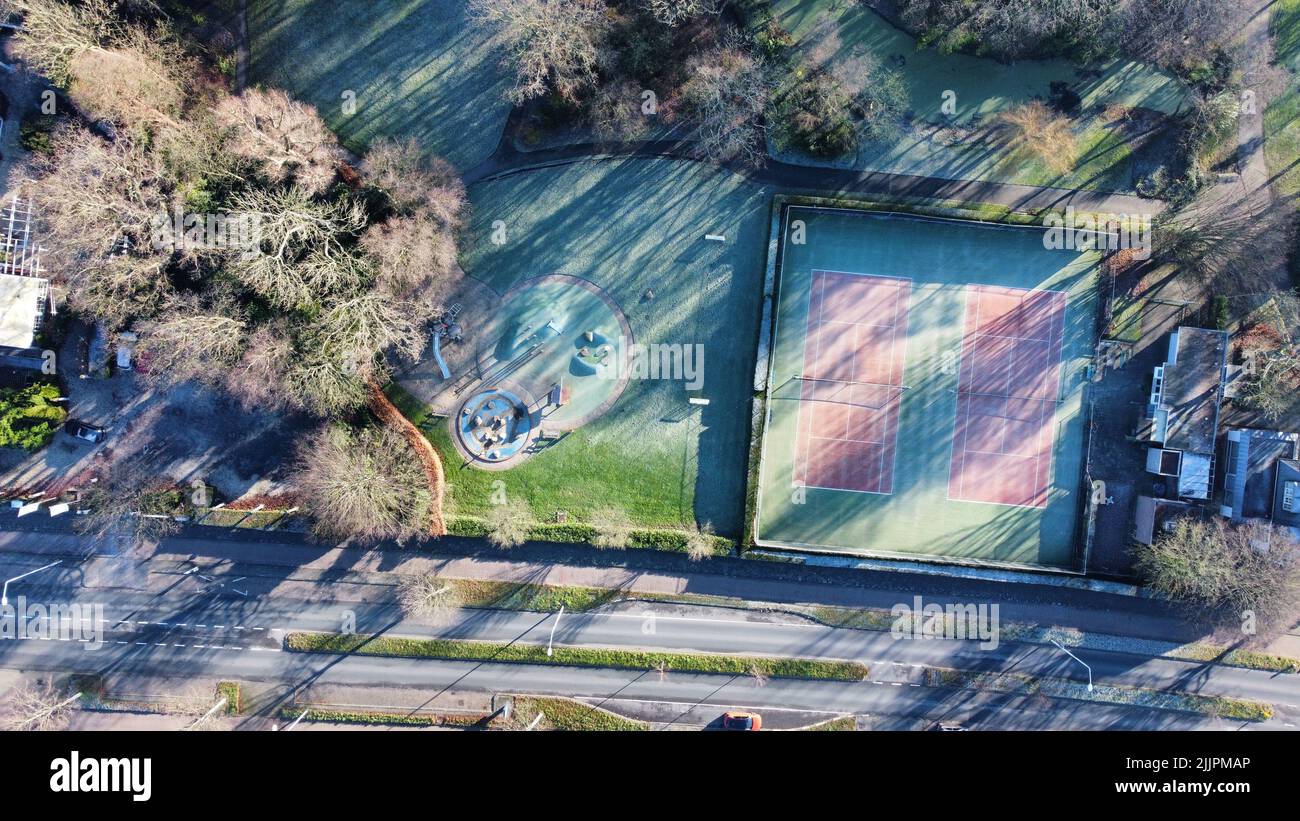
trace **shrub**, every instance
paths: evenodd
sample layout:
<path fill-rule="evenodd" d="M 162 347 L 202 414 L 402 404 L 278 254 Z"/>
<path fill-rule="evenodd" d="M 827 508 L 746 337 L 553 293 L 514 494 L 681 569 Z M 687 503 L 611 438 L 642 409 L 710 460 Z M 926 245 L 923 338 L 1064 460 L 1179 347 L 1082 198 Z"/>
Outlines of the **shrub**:
<path fill-rule="evenodd" d="M 51 135 L 56 123 L 56 118 L 47 114 L 23 120 L 20 130 L 20 144 L 27 151 L 45 156 L 52 156 L 54 151 Z"/>
<path fill-rule="evenodd" d="M 0 447 L 17 447 L 35 451 L 47 445 L 67 416 L 67 412 L 63 407 L 52 403 L 60 396 L 59 387 L 49 384 L 38 384 L 19 389 L 13 388 L 0 389 Z"/>
<path fill-rule="evenodd" d="M 596 547 L 621 549 L 627 547 L 630 541 L 632 526 L 631 521 L 623 510 L 611 507 L 597 509 L 590 515 L 591 525 L 595 532 L 590 542 Z"/>
<path fill-rule="evenodd" d="M 852 100 L 835 79 L 828 74 L 803 70 L 797 72 L 794 84 L 781 99 L 778 108 L 779 133 L 778 140 L 781 144 L 791 146 L 817 157 L 830 158 L 841 156 L 855 150 L 858 142 L 856 129 L 850 111 Z"/>
<path fill-rule="evenodd" d="M 1042 162 L 1056 173 L 1066 173 L 1074 167 L 1078 154 L 1077 140 L 1067 118 L 1056 113 L 1042 102 L 1036 100 L 1000 112 L 997 117 L 997 130 L 1002 134 L 1013 151 L 1023 150 Z"/>
<path fill-rule="evenodd" d="M 768 22 L 756 35 L 755 41 L 763 56 L 774 61 L 783 60 L 794 46 L 794 38 L 774 19 Z"/>
<path fill-rule="evenodd" d="M 510 548 L 524 543 L 528 538 L 530 529 L 533 523 L 531 510 L 522 500 L 514 499 L 498 505 L 493 505 L 485 519 L 487 531 L 486 536 L 491 543 L 502 548 Z"/>
<path fill-rule="evenodd" d="M 1226 330 L 1230 322 L 1229 302 L 1226 296 L 1218 295 L 1213 298 L 1213 317 L 1215 328 L 1219 330 Z"/>

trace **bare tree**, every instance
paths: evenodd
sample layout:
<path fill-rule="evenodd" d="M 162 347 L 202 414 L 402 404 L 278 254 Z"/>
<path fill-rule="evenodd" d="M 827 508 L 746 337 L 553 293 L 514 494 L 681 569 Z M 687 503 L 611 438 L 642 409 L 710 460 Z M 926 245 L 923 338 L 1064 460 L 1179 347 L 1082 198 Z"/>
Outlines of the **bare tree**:
<path fill-rule="evenodd" d="M 726 0 L 641 0 L 642 7 L 648 11 L 660 22 L 671 27 L 675 27 L 688 20 L 699 16 L 720 14 Z"/>
<path fill-rule="evenodd" d="M 1064 53 L 1084 62 L 1121 50 L 1140 58 L 1167 66 L 1184 67 L 1209 60 L 1215 49 L 1224 46 L 1237 33 L 1235 4 L 1214 0 L 1059 0 L 896 0 L 897 13 L 905 26 L 919 33 L 922 41 L 945 50 L 965 49 L 1012 59 Z"/>
<path fill-rule="evenodd" d="M 359 360 L 354 352 L 328 351 L 319 338 L 319 331 L 309 327 L 300 334 L 288 359 L 288 366 L 282 377 L 283 388 L 291 395 L 293 404 L 319 416 L 332 417 L 353 411 L 366 403 L 366 379 L 374 373 L 376 363 Z"/>
<path fill-rule="evenodd" d="M 435 623 L 442 623 L 462 605 L 456 585 L 430 574 L 420 576 L 403 578 L 398 587 L 398 598 L 403 614 L 407 617 Z"/>
<path fill-rule="evenodd" d="M 312 306 L 329 293 L 355 291 L 368 280 L 365 264 L 344 245 L 344 238 L 358 234 L 366 224 L 366 215 L 362 204 L 351 198 L 333 202 L 317 202 L 304 188 L 290 187 L 282 189 L 252 189 L 237 196 L 233 203 L 235 210 L 256 223 L 260 228 L 261 246 L 258 254 L 232 253 L 231 268 L 240 281 L 278 307 L 292 309 Z"/>
<path fill-rule="evenodd" d="M 1237 15 L 1241 10 L 1238 5 L 1217 0 L 1124 0 L 1111 26 L 1126 52 L 1165 66 L 1181 67 L 1212 61 L 1214 50 L 1227 46 L 1238 33 Z"/>
<path fill-rule="evenodd" d="M 393 539 L 402 542 L 419 535 L 427 519 L 428 493 L 420 466 L 401 436 L 387 427 L 369 427 L 355 432 L 336 426 L 327 426 L 304 442 L 297 455 L 294 478 L 303 493 L 314 521 L 313 532 L 323 538 Z"/>
<path fill-rule="evenodd" d="M 133 28 L 120 45 L 109 49 L 91 49 L 76 55 L 69 63 L 70 78 L 68 93 L 75 105 L 93 119 L 103 119 L 130 126 L 156 125 L 176 128 L 187 95 L 186 80 L 195 73 L 195 67 L 178 44 L 155 33 Z"/>
<path fill-rule="evenodd" d="M 1135 550 L 1136 568 L 1156 590 L 1209 612 L 1229 611 L 1234 617 L 1247 610 L 1256 612 L 1261 623 L 1272 622 L 1289 624 L 1295 615 L 1297 594 L 1300 590 L 1300 554 L 1294 541 L 1284 529 L 1273 529 L 1271 525 L 1235 524 L 1222 519 L 1204 520 L 1187 517 L 1178 520 L 1171 531 L 1161 535 L 1150 545 L 1138 545 Z"/>
<path fill-rule="evenodd" d="M 15 8 L 23 15 L 23 24 L 16 36 L 17 53 L 32 67 L 69 91 L 73 103 L 93 119 L 104 119 L 127 125 L 160 124 L 175 125 L 186 95 L 186 83 L 195 73 L 193 64 L 180 45 L 161 28 L 123 21 L 109 2 L 95 0 L 74 4 L 53 0 L 14 0 Z"/>
<path fill-rule="evenodd" d="M 490 542 L 500 548 L 508 548 L 517 546 L 527 541 L 530 529 L 534 521 L 531 509 L 527 503 L 519 499 L 511 499 L 504 503 L 492 505 L 485 518 L 487 526 L 487 537 Z"/>
<path fill-rule="evenodd" d="M 767 103 L 769 84 L 764 65 L 735 42 L 731 42 L 718 46 L 688 60 L 687 68 L 690 78 L 682 88 L 680 104 L 685 115 L 695 126 L 695 137 L 699 151 L 707 158 L 716 162 L 735 160 L 757 166 L 765 160 L 766 152 L 762 115 Z"/>
<path fill-rule="evenodd" d="M 0 728 L 9 731 L 53 731 L 66 729 L 73 702 L 80 697 L 80 693 L 69 696 L 55 688 L 52 681 L 25 683 L 16 686 L 6 694 L 3 700 L 4 707 L 0 715 Z"/>
<path fill-rule="evenodd" d="M 1235 402 L 1258 412 L 1266 419 L 1276 421 L 1284 417 L 1294 405 L 1300 385 L 1300 347 L 1295 336 L 1300 325 L 1297 321 L 1298 300 L 1292 293 L 1277 293 L 1268 305 L 1274 309 L 1268 319 L 1257 321 L 1245 329 L 1239 338 L 1238 345 L 1245 361 L 1246 381 L 1239 390 Z"/>
<path fill-rule="evenodd" d="M 70 302 L 77 310 L 104 323 L 111 329 L 122 327 L 133 317 L 150 316 L 157 312 L 174 292 L 165 273 L 165 261 L 162 257 L 121 252 L 78 271 L 74 271 L 66 276 Z"/>
<path fill-rule="evenodd" d="M 325 303 L 314 340 L 328 353 L 333 353 L 354 368 L 370 367 L 389 347 L 412 360 L 418 359 L 426 341 L 413 305 L 396 299 L 378 289 L 359 291 L 347 297 Z"/>
<path fill-rule="evenodd" d="M 141 324 L 142 338 L 139 351 L 151 357 L 150 376 L 155 379 L 174 383 L 193 379 L 213 384 L 223 381 L 244 353 L 246 323 L 237 307 L 219 304 L 205 307 L 192 297 L 174 299 L 161 320 Z"/>
<path fill-rule="evenodd" d="M 398 216 L 367 227 L 360 240 L 360 248 L 377 266 L 378 276 L 393 293 L 406 295 L 416 290 L 426 295 L 435 290 L 439 301 L 451 289 L 459 275 L 456 237 L 450 230 L 432 220 L 411 216 Z"/>
<path fill-rule="evenodd" d="M 596 84 L 601 39 L 606 25 L 607 8 L 604 0 L 471 0 L 470 11 L 473 18 L 496 25 L 516 71 L 516 79 L 510 98 L 517 103 L 543 96 L 552 90 L 565 100 L 574 101 L 582 91 Z"/>
<path fill-rule="evenodd" d="M 168 180 L 159 158 L 150 151 L 147 144 L 123 135 L 114 140 L 105 140 L 80 126 L 63 126 L 52 135 L 53 153 L 42 165 L 41 196 L 46 231 L 55 252 L 60 255 L 66 268 L 95 264 L 127 245 L 134 253 L 153 253 L 155 219 L 166 212 L 172 199 L 165 189 Z"/>
<path fill-rule="evenodd" d="M 327 128 L 314 107 L 292 99 L 279 89 L 263 90 L 254 88 L 222 100 L 216 107 L 216 118 L 232 130 L 230 150 L 258 164 L 267 177 L 275 183 L 291 178 L 295 185 L 312 194 L 322 192 L 334 179 L 343 154 L 333 133 Z"/>
<path fill-rule="evenodd" d="M 1275 206 L 1258 213 L 1251 213 L 1241 202 L 1231 199 L 1224 201 L 1211 195 L 1182 209 L 1169 209 L 1156 216 L 1152 227 L 1153 257 L 1159 261 L 1173 264 L 1184 274 L 1203 284 L 1225 293 L 1271 292 L 1277 289 L 1282 272 L 1278 261 L 1285 254 L 1287 209 Z"/>
<path fill-rule="evenodd" d="M 714 531 L 710 523 L 704 523 L 688 533 L 685 545 L 685 552 L 692 561 L 699 561 L 714 554 Z"/>
<path fill-rule="evenodd" d="M 588 113 L 595 136 L 602 141 L 626 141 L 638 138 L 646 133 L 648 124 L 646 116 L 642 112 L 642 90 L 640 85 L 629 79 L 624 78 L 613 82 L 604 84 L 595 92 L 588 108 Z"/>
<path fill-rule="evenodd" d="M 165 538 L 177 532 L 180 526 L 169 512 L 149 510 L 149 498 L 154 492 L 164 489 L 165 482 L 160 482 L 145 453 L 137 453 L 111 464 L 98 480 L 87 488 L 81 502 L 88 512 L 75 520 L 74 527 L 81 536 L 102 551 L 130 557 L 138 555 L 153 548 Z"/>
<path fill-rule="evenodd" d="M 121 34 L 122 26 L 109 2 L 105 0 L 87 0 L 83 3 L 73 4 L 56 0 L 10 0 L 11 6 L 22 15 L 22 30 L 15 41 L 18 56 L 34 69 L 58 85 L 66 87 L 71 79 L 70 63 L 77 56 L 89 50 L 98 48 Z"/>
<path fill-rule="evenodd" d="M 289 333 L 286 320 L 279 318 L 256 327 L 248 336 L 243 354 L 239 360 L 227 373 L 225 387 L 244 407 L 276 410 L 288 406 L 303 407 L 304 403 L 282 387 L 294 356 L 293 341 Z"/>
<path fill-rule="evenodd" d="M 465 187 L 452 166 L 443 159 L 426 155 L 414 138 L 401 143 L 383 137 L 371 144 L 362 161 L 360 170 L 370 185 L 385 193 L 397 211 L 403 215 L 416 215 L 431 219 L 443 226 L 457 226 L 466 203 Z"/>
<path fill-rule="evenodd" d="M 1078 158 L 1078 142 L 1067 117 L 1055 113 L 1043 102 L 1035 100 L 1000 112 L 997 116 L 995 131 L 1005 138 L 1012 150 L 1024 150 L 1041 161 L 1056 173 L 1064 174 L 1072 170 Z"/>
<path fill-rule="evenodd" d="M 596 532 L 592 544 L 599 548 L 624 549 L 630 544 L 633 525 L 625 511 L 619 508 L 609 507 L 602 507 L 591 512 L 589 522 Z"/>

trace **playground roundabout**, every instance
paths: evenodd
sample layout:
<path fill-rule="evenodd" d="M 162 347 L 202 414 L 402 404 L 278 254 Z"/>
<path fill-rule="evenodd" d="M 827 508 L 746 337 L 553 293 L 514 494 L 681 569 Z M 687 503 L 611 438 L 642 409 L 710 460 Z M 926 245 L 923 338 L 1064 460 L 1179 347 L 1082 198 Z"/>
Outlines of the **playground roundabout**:
<path fill-rule="evenodd" d="M 457 384 L 458 395 L 466 397 L 449 418 L 453 443 L 469 465 L 488 470 L 505 470 L 607 412 L 621 396 L 628 383 L 627 357 L 634 337 L 623 311 L 606 292 L 588 280 L 568 275 L 552 274 L 524 280 L 506 292 L 479 336 L 474 366 Z"/>

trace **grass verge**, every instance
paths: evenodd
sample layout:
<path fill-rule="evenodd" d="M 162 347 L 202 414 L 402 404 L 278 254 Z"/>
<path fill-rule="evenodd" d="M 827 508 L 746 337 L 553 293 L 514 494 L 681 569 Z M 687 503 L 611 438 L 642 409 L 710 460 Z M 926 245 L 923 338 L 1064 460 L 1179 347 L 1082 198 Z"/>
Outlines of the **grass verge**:
<path fill-rule="evenodd" d="M 530 725 L 539 713 L 543 716 L 535 729 L 567 731 L 644 731 L 650 729 L 645 722 L 630 719 L 571 699 L 533 696 L 519 696 L 514 699 L 512 729 L 521 729 Z"/>
<path fill-rule="evenodd" d="M 427 726 L 468 728 L 487 727 L 492 717 L 488 714 L 449 714 L 395 713 L 380 711 L 323 709 L 312 707 L 284 707 L 279 712 L 280 719 L 291 721 L 308 712 L 307 720 L 320 722 L 373 725 L 406 726 Z"/>
<path fill-rule="evenodd" d="M 556 586 L 525 583 L 469 580 L 440 579 L 453 589 L 450 595 L 459 606 L 470 608 L 554 612 L 562 606 L 569 612 L 586 612 L 620 598 L 619 590 L 570 586 Z"/>
<path fill-rule="evenodd" d="M 821 732 L 832 732 L 857 731 L 857 722 L 855 716 L 843 716 L 837 718 L 822 722 L 802 729 L 806 731 Z"/>
<path fill-rule="evenodd" d="M 1226 697 L 1167 692 L 1110 685 L 1096 685 L 1091 692 L 1080 682 L 1047 677 L 1040 677 L 1010 673 L 982 673 L 944 668 L 924 668 L 924 681 L 929 686 L 957 688 L 1029 696 L 1037 695 L 1119 705 L 1129 705 L 1199 714 L 1226 719 L 1261 722 L 1273 717 L 1273 707 L 1267 703 Z"/>
<path fill-rule="evenodd" d="M 238 682 L 222 681 L 216 685 L 216 699 L 225 698 L 226 702 L 224 710 L 225 715 L 238 715 L 242 713 L 241 687 Z"/>
<path fill-rule="evenodd" d="M 555 647 L 553 655 L 547 656 L 545 646 L 457 640 L 294 632 L 285 637 L 285 648 L 297 652 L 353 654 L 452 660 L 539 664 L 638 670 L 650 670 L 824 680 L 857 681 L 867 678 L 869 668 L 857 662 L 712 654 L 664 653 L 617 649 L 578 647 Z"/>
<path fill-rule="evenodd" d="M 452 586 L 459 607 L 554 612 L 562 605 L 568 612 L 587 612 L 615 602 L 638 601 L 788 613 L 808 618 L 831 627 L 879 631 L 889 631 L 897 619 L 888 610 L 829 606 L 807 606 L 752 602 L 728 597 L 687 594 L 660 594 L 629 592 L 613 589 L 454 579 L 442 579 L 443 583 Z M 1182 660 L 1210 662 L 1226 666 L 1285 673 L 1300 674 L 1300 659 L 1253 650 L 1233 650 L 1221 645 L 1195 643 L 1175 647 L 1162 652 L 1157 648 L 1148 648 L 1153 656 Z M 1002 640 L 1044 645 L 1053 638 L 1070 647 L 1092 647 L 1087 634 L 1068 628 L 1012 622 L 1001 624 Z M 1104 642 L 1108 637 L 1096 637 Z"/>

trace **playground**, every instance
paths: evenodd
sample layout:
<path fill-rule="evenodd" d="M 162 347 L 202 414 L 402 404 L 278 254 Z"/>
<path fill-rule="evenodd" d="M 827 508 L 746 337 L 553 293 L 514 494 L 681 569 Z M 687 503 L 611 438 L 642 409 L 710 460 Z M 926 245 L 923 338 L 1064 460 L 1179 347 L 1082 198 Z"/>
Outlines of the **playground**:
<path fill-rule="evenodd" d="M 547 446 L 551 441 L 598 418 L 613 406 L 628 384 L 628 370 L 620 366 L 633 342 L 632 332 L 620 308 L 602 289 L 586 279 L 558 274 L 527 279 L 505 294 L 498 308 L 485 318 L 483 331 L 476 336 L 474 360 L 453 380 L 448 372 L 441 392 L 457 449 L 473 466 L 488 469 L 506 468 Z"/>
<path fill-rule="evenodd" d="M 470 187 L 472 210 L 462 262 L 476 296 L 458 295 L 464 339 L 443 348 L 451 379 L 443 379 L 430 356 L 395 378 L 411 400 L 404 408 L 443 455 L 447 473 L 449 515 L 485 515 L 499 486 L 512 498 L 527 499 L 538 519 L 550 522 L 560 510 L 572 521 L 585 521 L 593 510 L 616 507 L 639 526 L 680 528 L 708 522 L 720 535 L 739 535 L 743 514 L 754 360 L 763 296 L 756 274 L 762 271 L 770 202 L 758 186 L 694 163 L 653 159 L 579 163 L 486 181 Z M 449 421 L 466 400 L 492 387 L 502 388 L 538 414 L 524 454 L 503 461 L 496 471 L 470 458 Z M 617 366 L 628 346 L 702 350 L 697 381 Z M 454 386 L 467 375 L 475 383 L 451 398 Z M 493 242 L 494 226 L 505 226 L 504 242 Z M 548 401 L 559 385 L 561 405 Z M 497 429 L 514 423 L 503 417 Z"/>
<path fill-rule="evenodd" d="M 829 552 L 1069 568 L 1078 527 L 1084 441 L 1086 371 L 1096 339 L 1098 253 L 1045 249 L 1041 229 L 854 211 L 789 206 L 783 215 L 774 346 L 770 366 L 756 537 L 760 544 Z M 791 241 L 790 226 L 798 221 L 803 242 Z"/>

